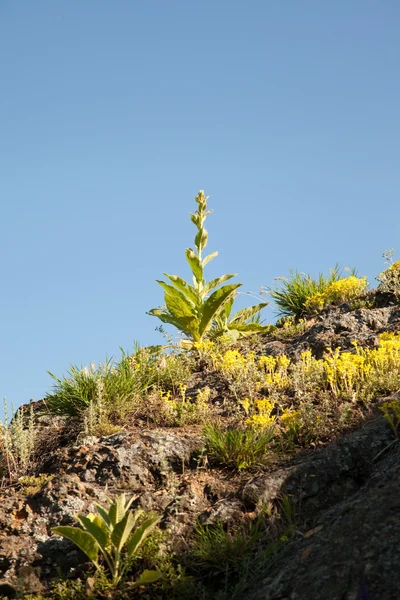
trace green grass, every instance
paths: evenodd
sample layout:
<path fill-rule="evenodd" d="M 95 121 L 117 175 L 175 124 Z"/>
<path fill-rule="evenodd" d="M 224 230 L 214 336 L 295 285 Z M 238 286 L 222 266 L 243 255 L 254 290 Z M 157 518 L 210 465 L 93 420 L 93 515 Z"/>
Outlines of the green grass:
<path fill-rule="evenodd" d="M 331 283 L 338 280 L 341 276 L 339 267 L 337 264 L 331 271 L 329 276 L 325 277 L 321 273 L 317 279 L 313 279 L 310 274 L 306 274 L 291 270 L 289 279 L 283 278 L 280 286 L 270 289 L 270 294 L 278 310 L 278 315 L 282 317 L 287 316 L 294 316 L 299 318 L 305 314 L 305 305 L 308 299 L 318 293 L 322 293 Z"/>
<path fill-rule="evenodd" d="M 91 404 L 100 402 L 110 417 L 116 417 L 121 418 L 134 409 L 139 395 L 149 389 L 157 380 L 157 354 L 153 354 L 145 349 L 136 348 L 134 354 L 130 357 L 123 352 L 119 361 L 115 363 L 107 359 L 104 364 L 81 368 L 72 365 L 67 377 L 59 378 L 49 372 L 55 383 L 52 390 L 46 397 L 46 403 L 51 413 L 59 415 L 82 416 Z"/>
<path fill-rule="evenodd" d="M 266 461 L 266 457 L 270 447 L 273 436 L 273 434 L 270 430 L 258 431 L 251 428 L 245 428 L 241 429 L 231 428 L 226 429 L 217 425 L 209 424 L 204 427 L 205 445 L 207 455 L 212 462 L 238 470 L 242 470 L 263 465 Z"/>

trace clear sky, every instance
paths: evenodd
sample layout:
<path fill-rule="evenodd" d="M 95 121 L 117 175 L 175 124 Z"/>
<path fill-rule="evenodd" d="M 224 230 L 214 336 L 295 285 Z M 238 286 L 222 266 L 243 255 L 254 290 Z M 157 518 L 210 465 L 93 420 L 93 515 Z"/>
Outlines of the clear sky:
<path fill-rule="evenodd" d="M 129 350 L 136 339 L 143 345 L 163 342 L 156 319 L 145 315 L 146 311 L 163 303 L 162 289 L 154 282 L 165 272 L 189 276 L 183 250 L 193 244 L 194 227 L 188 218 L 199 188 L 210 194 L 209 251 L 219 250 L 220 256 L 208 267 L 208 277 L 237 271 L 244 291 L 257 291 L 294 268 L 314 274 L 328 271 L 336 262 L 355 267 L 374 284 L 374 276 L 383 269 L 382 251 L 392 246 L 400 256 L 400 152 L 400 3 L 396 0 L 301 0 L 202 0 L 118 0 L 108 1 L 0 0 L 0 250 L 1 264 L 0 325 L 0 394 L 16 405 L 43 397 L 53 384 L 46 370 L 62 376 L 71 364 L 84 365 L 118 355 L 120 346 Z M 266 320 L 274 320 L 273 310 L 267 309 Z M 239 307 L 251 299 L 242 296 Z"/>

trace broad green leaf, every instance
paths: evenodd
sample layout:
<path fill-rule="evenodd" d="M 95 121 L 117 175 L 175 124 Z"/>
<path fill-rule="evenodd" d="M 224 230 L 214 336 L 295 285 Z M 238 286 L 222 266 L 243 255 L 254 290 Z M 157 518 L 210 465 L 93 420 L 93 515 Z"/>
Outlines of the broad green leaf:
<path fill-rule="evenodd" d="M 98 546 L 91 534 L 77 527 L 67 526 L 59 526 L 51 529 L 54 533 L 58 534 L 71 541 L 81 549 L 96 566 L 98 566 Z"/>
<path fill-rule="evenodd" d="M 192 310 L 188 308 L 186 304 L 182 302 L 180 298 L 165 294 L 165 300 L 169 313 L 178 324 L 179 329 L 191 337 L 195 336 L 198 329 L 198 320 Z"/>
<path fill-rule="evenodd" d="M 182 294 L 174 290 L 177 293 L 174 295 L 165 293 L 165 302 L 168 310 L 170 314 L 174 317 L 179 320 L 179 319 L 187 317 L 191 318 L 195 318 L 195 314 L 193 308 L 184 301 L 182 299 L 178 294 Z"/>
<path fill-rule="evenodd" d="M 167 295 L 165 295 L 165 300 L 167 307 L 169 313 L 178 324 L 178 329 L 185 333 L 190 337 L 194 337 L 198 329 L 199 320 L 191 310 L 178 298 Z"/>
<path fill-rule="evenodd" d="M 244 323 L 251 317 L 259 312 L 269 304 L 268 302 L 263 302 L 250 307 L 238 310 L 231 319 L 230 323 Z"/>
<path fill-rule="evenodd" d="M 96 509 L 97 511 L 101 516 L 104 521 L 107 525 L 107 526 L 111 526 L 111 522 L 108 511 L 105 509 L 100 505 L 96 505 Z"/>
<path fill-rule="evenodd" d="M 172 282 L 174 286 L 182 292 L 196 305 L 197 303 L 197 296 L 193 287 L 182 278 L 175 275 L 171 275 L 164 273 L 164 276 L 168 278 Z"/>
<path fill-rule="evenodd" d="M 162 322 L 173 325 L 184 333 L 189 337 L 192 337 L 192 330 L 195 330 L 197 327 L 196 322 L 189 319 L 178 319 L 171 315 L 165 311 L 158 309 L 151 309 L 147 314 L 151 316 L 155 316 L 159 318 Z"/>
<path fill-rule="evenodd" d="M 227 318 L 225 319 L 229 319 L 234 302 L 234 297 L 225 303 L 224 308 L 224 316 Z"/>
<path fill-rule="evenodd" d="M 128 586 L 132 589 L 134 589 L 141 586 L 150 584 L 160 579 L 162 574 L 158 571 L 152 570 L 145 570 L 133 584 Z"/>
<path fill-rule="evenodd" d="M 111 540 L 116 549 L 120 552 L 124 546 L 130 535 L 135 525 L 136 520 L 131 512 L 127 512 L 122 520 L 117 523 L 111 535 Z"/>
<path fill-rule="evenodd" d="M 200 336 L 203 336 L 212 323 L 212 322 L 217 316 L 224 303 L 234 296 L 236 289 L 242 285 L 240 282 L 236 284 L 230 284 L 216 290 L 211 295 L 204 303 L 202 313 L 202 317 L 200 322 L 199 331 Z"/>
<path fill-rule="evenodd" d="M 162 286 L 165 291 L 167 295 L 173 296 L 179 298 L 184 303 L 188 306 L 189 310 L 191 311 L 195 308 L 195 304 L 186 294 L 179 290 L 175 287 L 164 282 L 160 280 L 156 280 L 157 283 Z"/>
<path fill-rule="evenodd" d="M 147 536 L 152 530 L 155 526 L 160 520 L 160 516 L 154 516 L 144 521 L 135 531 L 129 541 L 126 548 L 127 552 L 130 557 L 134 556 L 142 543 Z"/>
<path fill-rule="evenodd" d="M 100 516 L 95 517 L 93 520 L 89 518 L 79 514 L 79 520 L 82 526 L 87 532 L 91 534 L 96 541 L 100 548 L 104 553 L 108 552 L 109 548 L 110 540 L 110 533 L 108 528 L 106 524 Z"/>
<path fill-rule="evenodd" d="M 110 507 L 108 512 L 111 523 L 113 527 L 122 520 L 125 515 L 126 511 L 125 507 L 126 503 L 126 498 L 124 493 L 116 498 L 114 502 Z"/>
<path fill-rule="evenodd" d="M 212 280 L 207 284 L 205 285 L 204 290 L 204 295 L 206 295 L 215 288 L 226 281 L 236 276 L 238 274 L 226 274 Z"/>
<path fill-rule="evenodd" d="M 212 260 L 217 256 L 218 256 L 218 252 L 217 251 L 213 253 L 211 253 L 204 258 L 202 262 L 202 266 L 204 267 Z"/>
<path fill-rule="evenodd" d="M 197 281 L 202 281 L 203 277 L 203 267 L 196 253 L 189 247 L 186 251 L 186 258 L 195 277 Z"/>

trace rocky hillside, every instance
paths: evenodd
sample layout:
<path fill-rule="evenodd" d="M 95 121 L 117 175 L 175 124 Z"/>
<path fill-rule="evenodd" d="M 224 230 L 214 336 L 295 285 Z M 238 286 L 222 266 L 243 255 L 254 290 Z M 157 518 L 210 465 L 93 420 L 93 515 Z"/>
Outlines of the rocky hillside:
<path fill-rule="evenodd" d="M 119 397 L 109 390 L 110 372 L 95 367 L 70 376 L 70 388 L 60 379 L 49 397 L 22 410 L 3 434 L 0 516 L 0 596 L 8 598 L 191 598 L 268 600 L 359 599 L 382 600 L 399 599 L 400 481 L 400 451 L 396 435 L 400 419 L 400 308 L 394 296 L 371 291 L 358 303 L 327 307 L 310 318 L 288 320 L 264 333 L 235 344 L 208 342 L 188 351 L 139 350 L 119 364 L 148 379 L 137 392 Z M 95 513 L 97 504 L 106 507 L 123 492 L 134 499 L 131 509 L 159 515 L 160 521 L 140 547 L 123 582 L 112 586 L 109 570 L 96 573 L 92 562 L 74 543 L 51 530 L 57 526 L 78 525 L 73 515 Z M 160 578 L 150 585 L 133 587 L 133 583 L 144 569 L 159 571 Z M 94 383 L 95 401 L 86 402 L 81 381 Z M 112 371 L 121 381 L 122 369 Z"/>

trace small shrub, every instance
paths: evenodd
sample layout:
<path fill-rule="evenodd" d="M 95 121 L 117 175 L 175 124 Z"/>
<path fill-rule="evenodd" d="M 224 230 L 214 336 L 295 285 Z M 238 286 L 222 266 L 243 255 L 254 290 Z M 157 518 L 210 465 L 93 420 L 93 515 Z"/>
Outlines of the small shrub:
<path fill-rule="evenodd" d="M 312 326 L 312 321 L 305 319 L 301 318 L 297 320 L 294 316 L 286 316 L 288 317 L 283 317 L 277 321 L 276 326 L 272 331 L 273 338 L 280 340 L 284 340 L 289 339 L 303 334 Z"/>
<path fill-rule="evenodd" d="M 207 402 L 210 396 L 211 391 L 208 387 L 198 390 L 196 399 L 192 399 L 186 395 L 187 387 L 180 383 L 179 389 L 180 393 L 179 397 L 172 396 L 170 391 L 166 392 L 160 392 L 161 405 L 160 410 L 160 420 L 171 426 L 182 426 L 191 424 L 202 423 L 206 420 L 209 412 L 209 408 Z"/>
<path fill-rule="evenodd" d="M 290 365 L 290 379 L 296 395 L 299 400 L 306 396 L 309 396 L 326 388 L 325 372 L 323 365 L 323 361 L 316 359 L 312 354 L 311 350 L 308 350 L 301 353 L 300 360 Z"/>
<path fill-rule="evenodd" d="M 371 349 L 359 347 L 355 342 L 355 353 L 345 352 L 340 353 L 339 348 L 324 355 L 323 364 L 330 390 L 338 397 L 355 401 L 362 400 L 366 402 L 379 394 L 397 391 L 400 386 L 400 332 L 396 333 L 384 333 L 380 335 L 380 347 Z"/>
<path fill-rule="evenodd" d="M 156 383 L 157 387 L 163 390 L 170 390 L 174 394 L 179 393 L 180 386 L 186 383 L 195 369 L 195 362 L 194 358 L 190 352 L 174 349 L 173 351 L 167 354 L 158 354 Z"/>
<path fill-rule="evenodd" d="M 239 349 L 228 350 L 216 359 L 216 366 L 218 370 L 225 378 L 229 386 L 231 391 L 237 399 L 247 396 L 252 399 L 256 396 L 261 385 L 260 381 L 261 377 L 257 364 L 255 353 L 251 352 L 246 355 L 242 354 Z"/>
<path fill-rule="evenodd" d="M 316 281 L 310 274 L 305 274 L 290 270 L 290 279 L 282 278 L 278 278 L 282 282 L 280 287 L 276 287 L 273 289 L 268 288 L 271 296 L 275 303 L 278 309 L 278 315 L 283 316 L 294 316 L 299 318 L 308 312 L 305 307 L 307 300 L 316 294 L 324 292 L 327 287 L 332 283 L 340 279 L 340 268 L 337 266 L 331 270 L 330 276 L 325 277 L 321 273 Z"/>
<path fill-rule="evenodd" d="M 271 443 L 274 436 L 274 432 L 273 428 L 256 429 L 249 427 L 241 429 L 235 428 L 231 428 L 225 429 L 217 425 L 210 424 L 205 426 L 204 431 L 206 452 L 210 459 L 218 464 L 227 466 L 238 470 L 242 470 L 258 466 L 265 464 L 267 455 L 271 448 Z"/>

